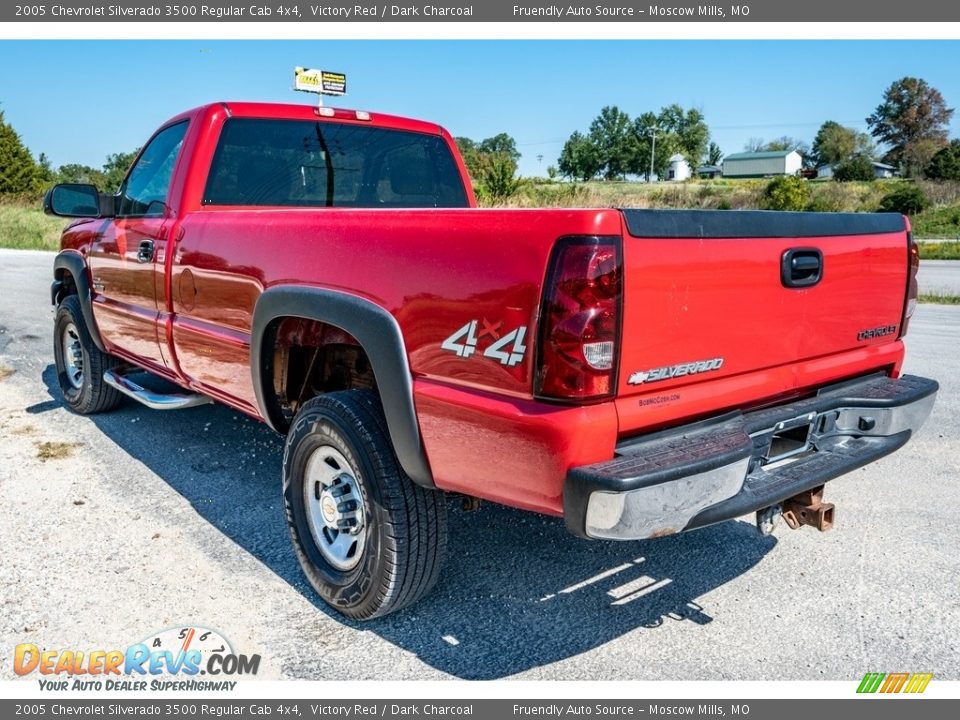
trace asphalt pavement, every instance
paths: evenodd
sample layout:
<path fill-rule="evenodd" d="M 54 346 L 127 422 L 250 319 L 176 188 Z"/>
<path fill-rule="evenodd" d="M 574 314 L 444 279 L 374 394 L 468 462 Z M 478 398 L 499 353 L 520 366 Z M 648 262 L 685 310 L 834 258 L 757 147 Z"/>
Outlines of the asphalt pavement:
<path fill-rule="evenodd" d="M 960 679 L 960 542 L 955 524 L 960 488 L 960 307 L 921 305 L 911 325 L 905 371 L 937 378 L 943 387 L 932 416 L 921 433 L 900 452 L 828 485 L 826 500 L 837 504 L 837 527 L 824 535 L 809 528 L 760 537 L 749 518 L 657 541 L 621 543 L 576 540 L 565 531 L 562 521 L 486 504 L 472 513 L 451 502 L 450 555 L 437 590 L 413 608 L 374 623 L 353 623 L 329 611 L 304 581 L 287 536 L 280 495 L 281 439 L 266 427 L 224 407 L 211 405 L 177 412 L 154 412 L 130 402 L 110 414 L 82 418 L 64 409 L 52 367 L 51 254 L 0 250 L 0 548 L 0 678 L 12 678 L 11 654 L 16 643 L 79 649 L 126 647 L 163 628 L 189 623 L 217 629 L 241 652 L 262 654 L 260 677 L 327 679 L 628 679 L 857 680 L 867 671 L 928 671 L 943 679 Z M 37 457 L 52 449 L 60 458 Z"/>
<path fill-rule="evenodd" d="M 952 260 L 922 260 L 918 277 L 919 288 L 922 293 L 936 292 L 960 295 L 960 261 Z"/>

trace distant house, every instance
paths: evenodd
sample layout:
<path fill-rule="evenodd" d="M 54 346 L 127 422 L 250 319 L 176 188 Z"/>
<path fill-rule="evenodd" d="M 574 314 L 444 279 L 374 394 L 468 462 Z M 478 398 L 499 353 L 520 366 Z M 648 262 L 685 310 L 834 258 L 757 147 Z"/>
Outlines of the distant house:
<path fill-rule="evenodd" d="M 886 164 L 877 162 L 873 162 L 874 174 L 877 179 L 883 179 L 895 177 L 897 173 L 897 169 L 893 166 Z"/>
<path fill-rule="evenodd" d="M 697 175 L 702 179 L 714 179 L 720 177 L 722 174 L 722 168 L 718 165 L 704 165 L 697 168 Z"/>
<path fill-rule="evenodd" d="M 723 178 L 758 178 L 782 175 L 797 175 L 801 169 L 803 164 L 802 156 L 796 150 L 784 151 L 745 152 L 726 156 L 723 161 Z"/>
<path fill-rule="evenodd" d="M 671 181 L 681 181 L 689 179 L 692 175 L 690 165 L 682 154 L 676 154 L 669 158 L 669 166 L 667 174 L 667 179 Z"/>
<path fill-rule="evenodd" d="M 875 179 L 883 179 L 895 177 L 897 173 L 897 169 L 893 166 L 878 162 L 872 162 Z M 817 168 L 817 179 L 833 178 L 834 174 L 834 170 L 832 165 L 826 164 Z"/>

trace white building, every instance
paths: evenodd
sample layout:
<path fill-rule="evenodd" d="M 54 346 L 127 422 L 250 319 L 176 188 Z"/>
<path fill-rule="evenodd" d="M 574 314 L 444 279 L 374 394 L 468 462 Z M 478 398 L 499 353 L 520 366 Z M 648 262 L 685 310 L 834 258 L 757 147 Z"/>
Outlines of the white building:
<path fill-rule="evenodd" d="M 891 178 L 896 175 L 897 169 L 893 166 L 877 162 L 873 162 L 874 174 L 877 179 L 882 179 Z"/>
<path fill-rule="evenodd" d="M 738 153 L 726 156 L 723 161 L 723 178 L 759 178 L 782 175 L 798 175 L 803 165 L 802 156 L 796 150 L 782 151 L 748 152 Z"/>
<path fill-rule="evenodd" d="M 890 165 L 878 162 L 872 162 L 875 179 L 884 179 L 891 178 L 896 176 L 896 168 Z M 817 179 L 830 178 L 834 177 L 834 169 L 832 165 L 826 164 L 817 168 Z"/>
<path fill-rule="evenodd" d="M 681 181 L 689 179 L 692 175 L 691 169 L 689 164 L 682 154 L 676 154 L 669 158 L 669 167 L 666 179 L 672 181 Z"/>

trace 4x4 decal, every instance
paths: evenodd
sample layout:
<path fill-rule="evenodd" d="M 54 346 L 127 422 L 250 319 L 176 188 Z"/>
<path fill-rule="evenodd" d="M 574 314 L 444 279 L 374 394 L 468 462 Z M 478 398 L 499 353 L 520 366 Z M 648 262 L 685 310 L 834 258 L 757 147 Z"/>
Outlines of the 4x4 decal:
<path fill-rule="evenodd" d="M 478 348 L 479 339 L 487 334 L 495 341 L 483 351 L 482 355 L 497 361 L 504 366 L 512 367 L 522 362 L 526 352 L 525 340 L 527 327 L 521 326 L 501 336 L 498 331 L 501 323 L 491 323 L 483 319 L 483 329 L 478 333 L 479 320 L 472 320 L 461 327 L 443 341 L 440 348 L 454 353 L 463 358 L 470 358 Z"/>

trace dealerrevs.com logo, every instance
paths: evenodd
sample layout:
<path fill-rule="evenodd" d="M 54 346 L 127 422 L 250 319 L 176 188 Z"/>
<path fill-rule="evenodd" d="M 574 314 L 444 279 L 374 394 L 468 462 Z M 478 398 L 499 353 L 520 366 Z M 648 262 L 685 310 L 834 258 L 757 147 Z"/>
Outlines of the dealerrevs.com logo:
<path fill-rule="evenodd" d="M 41 675 L 38 679 L 41 690 L 197 690 L 202 691 L 233 690 L 237 681 L 228 678 L 257 675 L 261 655 L 237 654 L 227 639 L 217 631 L 197 626 L 164 629 L 124 649 L 102 649 L 84 650 L 43 648 L 31 643 L 17 644 L 14 654 L 14 672 L 19 676 Z"/>

